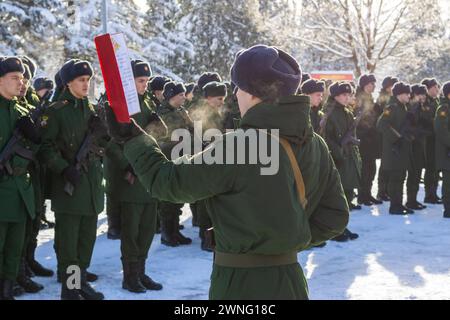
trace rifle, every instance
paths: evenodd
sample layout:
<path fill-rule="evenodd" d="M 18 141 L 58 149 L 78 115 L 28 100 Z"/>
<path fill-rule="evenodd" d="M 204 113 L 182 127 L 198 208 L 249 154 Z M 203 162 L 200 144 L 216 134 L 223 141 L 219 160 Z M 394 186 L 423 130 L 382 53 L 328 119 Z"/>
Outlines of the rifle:
<path fill-rule="evenodd" d="M 13 134 L 3 149 L 0 154 L 0 170 L 5 170 L 9 175 L 13 175 L 13 169 L 11 163 L 11 159 L 16 155 L 28 160 L 33 161 L 34 159 L 33 152 L 20 145 L 20 141 L 24 138 L 20 130 L 16 128 L 13 132 Z M 38 106 L 30 113 L 30 118 L 35 124 L 41 116 L 45 109 L 44 106 L 47 102 L 46 100 L 49 96 L 51 92 L 47 92 L 42 98 Z"/>

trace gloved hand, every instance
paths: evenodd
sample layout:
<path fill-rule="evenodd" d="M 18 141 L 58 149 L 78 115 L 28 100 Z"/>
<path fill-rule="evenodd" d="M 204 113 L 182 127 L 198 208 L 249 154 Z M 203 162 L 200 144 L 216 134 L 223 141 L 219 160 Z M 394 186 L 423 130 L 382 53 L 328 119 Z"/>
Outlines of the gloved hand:
<path fill-rule="evenodd" d="M 119 123 L 116 119 L 115 115 L 112 109 L 109 106 L 105 107 L 106 111 L 107 124 L 108 128 L 109 135 L 118 143 L 124 143 L 133 138 L 141 135 L 146 133 L 140 129 L 136 124 L 132 118 L 130 123 Z"/>
<path fill-rule="evenodd" d="M 22 133 L 25 138 L 38 145 L 41 141 L 41 137 L 38 126 L 28 117 L 26 116 L 22 116 L 24 117 L 19 118 L 16 123 L 16 128 Z"/>
<path fill-rule="evenodd" d="M 81 174 L 73 165 L 69 166 L 63 171 L 63 175 L 66 180 L 74 186 L 75 186 L 79 185 L 81 178 Z"/>

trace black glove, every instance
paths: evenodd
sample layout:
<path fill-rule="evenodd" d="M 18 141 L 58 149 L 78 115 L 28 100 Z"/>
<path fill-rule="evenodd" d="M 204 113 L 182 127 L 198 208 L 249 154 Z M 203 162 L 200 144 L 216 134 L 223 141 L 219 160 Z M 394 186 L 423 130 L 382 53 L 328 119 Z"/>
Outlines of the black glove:
<path fill-rule="evenodd" d="M 108 129 L 104 121 L 97 115 L 92 115 L 89 120 L 88 123 L 88 127 L 95 137 L 99 138 L 108 137 Z"/>
<path fill-rule="evenodd" d="M 106 114 L 108 130 L 110 136 L 118 143 L 124 143 L 131 139 L 140 135 L 144 133 L 139 127 L 138 128 L 132 118 L 132 123 L 119 123 L 116 119 L 115 115 L 112 109 L 109 106 L 105 108 L 106 110 Z"/>
<path fill-rule="evenodd" d="M 70 166 L 63 170 L 63 175 L 66 180 L 74 186 L 75 186 L 79 185 L 81 178 L 81 174 L 74 166 Z"/>
<path fill-rule="evenodd" d="M 26 116 L 19 118 L 16 123 L 16 128 L 22 133 L 25 138 L 38 145 L 41 141 L 41 135 L 40 135 L 38 126 L 31 120 L 31 118 L 30 118 Z"/>

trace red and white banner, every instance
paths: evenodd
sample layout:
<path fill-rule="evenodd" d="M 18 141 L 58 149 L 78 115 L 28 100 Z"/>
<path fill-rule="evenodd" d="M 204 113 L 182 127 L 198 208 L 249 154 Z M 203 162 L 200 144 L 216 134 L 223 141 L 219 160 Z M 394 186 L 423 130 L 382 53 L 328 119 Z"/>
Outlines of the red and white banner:
<path fill-rule="evenodd" d="M 354 80 L 354 76 L 353 71 L 312 71 L 310 74 L 313 79 L 322 80 L 343 81 L 352 81 Z"/>
<path fill-rule="evenodd" d="M 98 36 L 94 39 L 102 73 L 109 103 L 115 114 L 118 122 L 125 123 L 130 123 L 130 116 L 140 112 L 139 100 L 135 85 L 134 78 L 128 51 L 123 34 L 118 33 L 116 34 L 106 34 Z"/>

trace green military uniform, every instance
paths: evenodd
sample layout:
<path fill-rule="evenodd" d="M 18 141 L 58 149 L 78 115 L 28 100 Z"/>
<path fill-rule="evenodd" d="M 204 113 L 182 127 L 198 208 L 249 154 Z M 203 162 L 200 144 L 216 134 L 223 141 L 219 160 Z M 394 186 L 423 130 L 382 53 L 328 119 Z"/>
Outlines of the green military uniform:
<path fill-rule="evenodd" d="M 163 101 L 158 114 L 166 125 L 167 127 L 167 133 L 164 135 L 160 135 L 156 136 L 163 152 L 167 158 L 171 159 L 171 152 L 173 148 L 178 142 L 171 141 L 172 132 L 177 129 L 186 129 L 193 133 L 193 123 L 186 110 L 182 107 L 177 109 L 173 108 L 167 101 Z M 162 242 L 171 245 L 177 245 L 174 243 L 169 244 L 170 240 L 166 242 L 168 238 L 176 234 L 178 235 L 179 221 L 180 214 L 181 216 L 183 204 L 181 203 L 175 203 L 167 201 L 163 201 L 159 203 L 161 227 L 163 233 L 161 239 Z M 165 232 L 169 233 L 166 236 Z"/>
<path fill-rule="evenodd" d="M 426 138 L 426 161 L 424 181 L 425 185 L 425 201 L 436 200 L 437 198 L 437 190 L 439 178 L 438 172 L 436 168 L 435 148 L 436 142 L 436 137 L 434 132 L 433 123 L 437 110 L 439 106 L 439 98 L 432 98 L 427 95 L 426 103 L 425 101 L 424 106 L 424 118 L 426 118 L 426 122 L 427 124 L 426 128 L 430 134 Z"/>
<path fill-rule="evenodd" d="M 407 104 L 408 112 L 411 112 L 411 119 L 413 123 L 413 132 L 411 145 L 412 149 L 411 167 L 408 171 L 407 182 L 407 202 L 406 206 L 412 209 L 415 209 L 410 205 L 417 204 L 417 196 L 422 173 L 422 171 L 425 167 L 426 161 L 426 139 L 424 125 L 424 114 L 426 111 L 421 103 L 417 102 Z"/>
<path fill-rule="evenodd" d="M 315 132 L 319 134 L 320 132 L 320 124 L 324 116 L 324 114 L 320 107 L 321 106 L 317 107 L 311 107 L 310 117 L 311 119 L 311 123 Z"/>
<path fill-rule="evenodd" d="M 450 119 L 449 115 L 450 111 L 450 102 L 448 98 L 443 98 L 440 102 L 440 106 L 437 111 L 434 123 L 434 127 L 436 136 L 436 169 L 443 172 L 443 182 L 442 189 L 444 209 L 445 209 L 444 216 L 446 217 L 450 217 Z"/>
<path fill-rule="evenodd" d="M 354 145 L 347 145 L 343 146 L 341 142 L 345 135 L 351 128 L 355 120 L 352 112 L 346 107 L 340 104 L 334 99 L 330 98 L 325 108 L 329 113 L 324 130 L 324 136 L 341 177 L 342 183 L 347 199 L 349 206 L 350 206 L 354 196 L 354 189 L 359 187 L 359 184 L 361 172 L 361 161 L 359 153 L 358 146 Z"/>
<path fill-rule="evenodd" d="M 378 121 L 377 125 L 377 129 L 382 133 L 383 143 L 382 157 L 383 167 L 389 174 L 388 193 L 391 200 L 391 212 L 403 210 L 402 198 L 403 194 L 403 186 L 406 176 L 406 171 L 411 169 L 412 147 L 410 136 L 404 130 L 407 121 L 407 106 L 401 103 L 396 97 L 392 97 L 383 114 Z"/>
<path fill-rule="evenodd" d="M 16 156 L 12 160 L 13 176 L 6 174 L 0 177 L 0 200 L 1 204 L 0 213 L 0 280 L 16 280 L 25 237 L 26 220 L 35 218 L 35 203 L 33 186 L 28 168 L 29 160 Z M 17 119 L 28 114 L 29 110 L 23 106 L 19 105 L 16 99 L 8 100 L 0 95 L 0 150 L 3 150 L 11 137 L 14 130 Z M 25 141 L 21 141 L 22 145 L 30 149 L 34 149 L 34 146 Z"/>
<path fill-rule="evenodd" d="M 44 162 L 52 173 L 52 190 L 51 201 L 56 220 L 55 243 L 58 262 L 58 270 L 64 273 L 68 266 L 76 265 L 85 270 L 89 267 L 96 238 L 98 214 L 104 210 L 104 192 L 102 182 L 103 178 L 102 165 L 100 159 L 92 156 L 88 165 L 88 171 L 82 173 L 79 185 L 76 187 L 72 196 L 68 195 L 64 190 L 66 182 L 63 176 L 63 172 L 69 165 L 73 165 L 75 157 L 84 139 L 88 129 L 88 121 L 94 113 L 93 108 L 87 98 L 77 99 L 68 90 L 64 90 L 56 102 L 50 106 L 45 117 L 43 127 L 43 141 L 40 154 Z"/>
<path fill-rule="evenodd" d="M 134 138 L 125 144 L 125 154 L 143 183 L 157 199 L 178 202 L 192 202 L 205 199 L 214 228 L 216 243 L 216 256 L 211 277 L 210 299 L 306 299 L 308 294 L 306 281 L 300 266 L 295 259 L 298 252 L 313 245 L 321 243 L 341 233 L 348 222 L 348 209 L 339 176 L 323 140 L 313 133 L 309 118 L 309 98 L 301 96 L 284 97 L 276 104 L 262 103 L 251 108 L 243 117 L 241 124 L 244 130 L 253 128 L 280 129 L 280 134 L 290 141 L 304 178 L 308 203 L 305 211 L 299 201 L 291 165 L 286 153 L 280 149 L 279 170 L 275 175 L 261 175 L 261 165 L 243 164 L 212 165 L 200 164 L 195 165 L 187 164 L 176 165 L 167 161 L 156 145 L 156 141 L 146 136 Z M 245 131 L 237 131 L 215 142 L 214 147 L 203 152 L 213 152 L 216 147 L 228 152 L 226 139 L 242 138 Z M 260 259 L 268 259 L 268 265 L 256 267 Z M 246 259 L 250 262 L 244 267 L 236 267 Z M 203 155 L 198 153 L 191 161 Z M 258 132 L 258 136 L 264 134 L 267 140 L 266 133 Z M 227 262 L 236 265 L 226 267 Z M 277 140 L 267 139 L 273 143 Z"/>
<path fill-rule="evenodd" d="M 380 166 L 378 169 L 378 191 L 377 198 L 381 199 L 382 198 L 388 199 L 387 185 L 388 185 L 389 178 L 388 174 L 384 168 L 382 158 L 381 160 Z M 376 107 L 379 111 L 381 115 L 388 104 L 391 96 L 384 88 L 380 92 L 376 102 Z M 382 152 L 382 140 L 381 133 L 378 133 L 381 144 L 379 147 L 378 152 L 380 155 Z"/>
<path fill-rule="evenodd" d="M 129 170 L 129 164 L 123 153 L 122 146 L 111 140 L 106 151 L 105 164 L 106 190 L 109 196 L 118 202 L 120 212 L 121 230 L 121 247 L 122 259 L 126 262 L 137 262 L 142 261 L 145 263 L 156 229 L 157 209 L 157 201 L 151 197 L 147 190 L 141 184 L 138 179 L 127 181 L 126 176 L 132 174 Z M 139 96 L 141 112 L 132 117 L 140 127 L 145 129 L 153 119 L 151 103 L 147 96 Z"/>

